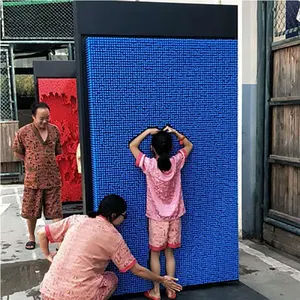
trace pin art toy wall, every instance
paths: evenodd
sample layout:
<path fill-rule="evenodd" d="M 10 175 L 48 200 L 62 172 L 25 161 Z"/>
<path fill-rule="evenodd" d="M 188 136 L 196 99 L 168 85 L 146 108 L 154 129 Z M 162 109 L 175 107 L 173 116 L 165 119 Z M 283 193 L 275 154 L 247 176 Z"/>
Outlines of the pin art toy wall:
<path fill-rule="evenodd" d="M 132 252 L 142 266 L 147 266 L 149 257 L 147 223 L 145 215 L 146 195 L 145 175 L 137 168 L 128 147 L 129 140 L 150 125 L 162 127 L 168 123 L 186 135 L 194 143 L 194 148 L 182 172 L 182 188 L 187 212 L 182 219 L 182 247 L 176 251 L 176 275 L 184 286 L 227 281 L 238 280 L 238 218 L 237 199 L 238 193 L 237 146 L 238 117 L 237 92 L 237 7 L 151 3 L 111 2 L 80 2 L 76 3 L 77 31 L 77 66 L 80 71 L 79 78 L 81 125 L 81 136 L 86 142 L 84 150 L 85 193 L 88 208 L 96 210 L 103 195 L 116 192 L 126 199 L 128 204 L 128 218 L 120 229 Z M 134 293 L 144 291 L 152 284 L 127 273 L 119 275 L 118 294 Z M 141 149 L 150 156 L 150 137 L 142 143 Z M 179 148 L 178 142 L 174 139 L 174 154 Z M 215 27 L 210 28 L 208 24 L 213 18 Z M 88 20 L 98 20 L 93 23 Z"/>

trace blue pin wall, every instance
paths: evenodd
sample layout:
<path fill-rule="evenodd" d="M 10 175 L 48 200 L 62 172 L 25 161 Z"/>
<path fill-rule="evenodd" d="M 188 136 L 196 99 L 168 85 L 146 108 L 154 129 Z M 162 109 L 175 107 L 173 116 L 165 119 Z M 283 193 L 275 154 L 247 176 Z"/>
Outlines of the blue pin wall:
<path fill-rule="evenodd" d="M 86 62 L 90 131 L 91 139 L 93 190 L 93 202 L 95 210 L 103 196 L 109 193 L 117 193 L 124 197 L 128 204 L 128 218 L 120 228 L 122 234 L 133 253 L 141 265 L 147 266 L 149 257 L 147 223 L 145 215 L 146 185 L 144 175 L 134 164 L 134 160 L 128 148 L 128 141 L 149 126 L 163 126 L 168 123 L 186 135 L 194 143 L 194 149 L 187 161 L 182 173 L 182 185 L 187 212 L 182 219 L 182 248 L 176 251 L 177 269 L 176 275 L 184 286 L 234 280 L 238 278 L 237 143 L 237 40 L 212 40 L 157 38 L 135 38 L 89 37 L 86 41 Z M 119 275 L 118 294 L 141 292 L 149 288 L 151 284 L 128 273 Z M 141 149 L 150 156 L 150 136 L 142 144 Z M 174 138 L 174 154 L 179 148 L 178 142 Z"/>

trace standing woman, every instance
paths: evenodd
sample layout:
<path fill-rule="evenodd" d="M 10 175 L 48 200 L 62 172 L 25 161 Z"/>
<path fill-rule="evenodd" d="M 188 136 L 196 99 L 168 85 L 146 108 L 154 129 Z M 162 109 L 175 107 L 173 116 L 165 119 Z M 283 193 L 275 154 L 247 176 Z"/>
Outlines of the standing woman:
<path fill-rule="evenodd" d="M 97 212 L 92 213 L 88 216 L 78 215 L 74 215 L 57 223 L 47 225 L 39 231 L 40 246 L 45 256 L 51 263 L 50 269 L 45 275 L 44 279 L 41 285 L 42 300 L 100 300 L 109 299 L 117 287 L 118 279 L 114 273 L 105 271 L 111 259 L 121 272 L 126 272 L 130 270 L 132 273 L 144 279 L 163 284 L 168 290 L 179 291 L 183 288 L 175 282 L 176 279 L 166 276 L 163 277 L 156 275 L 149 270 L 139 265 L 133 256 L 118 230 L 114 227 L 121 224 L 126 217 L 127 204 L 124 199 L 117 195 L 107 195 L 101 202 Z M 49 252 L 49 243 L 62 242 L 59 252 L 55 254 Z"/>
<path fill-rule="evenodd" d="M 21 216 L 26 219 L 28 228 L 29 238 L 24 247 L 28 250 L 32 250 L 36 248 L 35 233 L 37 220 L 42 217 L 42 210 L 45 218 L 55 222 L 61 220 L 63 216 L 62 212 L 61 193 L 61 178 L 56 158 L 58 155 L 62 154 L 62 148 L 60 140 L 60 133 L 57 127 L 50 123 L 50 108 L 46 103 L 40 102 L 32 105 L 32 116 L 33 122 L 19 129 L 17 133 L 12 147 L 15 156 L 24 161 L 25 171 L 24 187 Z"/>

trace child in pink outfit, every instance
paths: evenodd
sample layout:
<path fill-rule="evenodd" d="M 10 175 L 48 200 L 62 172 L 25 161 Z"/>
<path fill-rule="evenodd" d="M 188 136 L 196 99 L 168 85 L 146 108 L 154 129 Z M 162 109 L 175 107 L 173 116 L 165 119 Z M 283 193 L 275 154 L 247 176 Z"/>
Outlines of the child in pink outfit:
<path fill-rule="evenodd" d="M 185 213 L 185 209 L 182 192 L 181 181 L 181 172 L 186 160 L 192 149 L 193 145 L 185 136 L 169 126 L 167 126 L 161 131 L 156 128 L 151 128 L 144 131 L 131 142 L 129 146 L 132 153 L 136 159 L 136 166 L 140 167 L 146 176 L 147 186 L 147 200 L 146 215 L 149 220 L 149 246 L 151 250 L 151 257 L 150 261 L 151 269 L 156 274 L 160 275 L 160 252 L 164 249 L 166 258 L 166 266 L 167 274 L 173 277 L 175 274 L 175 261 L 173 253 L 173 249 L 181 247 L 181 218 Z M 151 150 L 154 154 L 154 158 L 149 158 L 139 150 L 139 144 L 150 134 L 152 138 Z M 184 147 L 175 155 L 169 158 L 169 154 L 172 148 L 172 142 L 171 133 L 175 135 Z M 155 300 L 160 300 L 160 291 L 159 284 L 154 283 L 154 289 L 145 293 L 145 297 Z M 177 293 L 167 290 L 167 295 L 169 299 L 175 299 Z"/>

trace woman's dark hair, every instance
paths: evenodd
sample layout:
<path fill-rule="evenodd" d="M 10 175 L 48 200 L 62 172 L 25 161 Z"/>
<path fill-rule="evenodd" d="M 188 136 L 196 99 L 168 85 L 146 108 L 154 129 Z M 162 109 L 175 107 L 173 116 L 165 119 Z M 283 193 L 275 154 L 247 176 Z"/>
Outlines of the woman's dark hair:
<path fill-rule="evenodd" d="M 105 196 L 100 203 L 97 211 L 96 212 L 92 212 L 88 214 L 89 217 L 94 218 L 100 215 L 108 219 L 109 222 L 112 222 L 127 210 L 127 204 L 125 200 L 121 197 L 118 195 L 114 194 L 110 194 L 110 195 Z"/>
<path fill-rule="evenodd" d="M 41 102 L 37 102 L 39 103 L 33 103 L 33 105 L 31 107 L 32 115 L 35 116 L 36 116 L 36 113 L 39 108 L 46 109 L 48 109 L 50 112 L 50 108 L 47 103 Z"/>
<path fill-rule="evenodd" d="M 171 166 L 171 162 L 169 156 L 169 154 L 172 148 L 172 138 L 170 134 L 164 131 L 160 131 L 152 137 L 152 146 L 156 152 L 159 157 L 157 162 L 158 166 L 158 168 L 162 171 L 166 171 L 170 170 Z"/>

